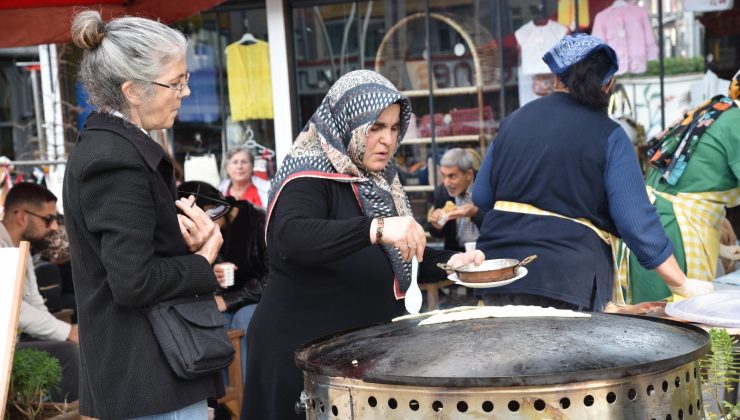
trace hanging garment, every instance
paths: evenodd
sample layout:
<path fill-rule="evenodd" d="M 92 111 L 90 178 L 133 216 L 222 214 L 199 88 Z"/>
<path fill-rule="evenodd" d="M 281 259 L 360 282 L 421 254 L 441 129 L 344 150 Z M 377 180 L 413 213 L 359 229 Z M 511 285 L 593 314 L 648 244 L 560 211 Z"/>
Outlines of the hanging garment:
<path fill-rule="evenodd" d="M 219 119 L 219 110 L 217 92 L 217 74 L 214 62 L 214 47 L 203 43 L 197 43 L 188 47 L 186 58 L 190 72 L 190 80 L 188 85 L 191 93 L 182 103 L 178 115 L 178 121 L 185 122 L 213 123 Z"/>
<path fill-rule="evenodd" d="M 245 45 L 237 43 L 229 45 L 226 49 L 227 72 L 231 117 L 233 121 L 238 121 L 250 119 L 273 119 L 273 104 L 269 52 L 268 43 L 260 40 L 253 44 Z"/>
<path fill-rule="evenodd" d="M 708 100 L 719 94 L 723 94 L 729 91 L 730 84 L 729 80 L 720 79 L 713 71 L 708 70 L 702 79 L 691 84 L 690 89 L 690 106 L 692 109 L 697 107 Z"/>
<path fill-rule="evenodd" d="M 184 164 L 184 181 L 202 181 L 214 186 L 219 185 L 220 180 L 215 154 L 210 153 L 202 156 L 186 156 Z"/>
<path fill-rule="evenodd" d="M 274 155 L 269 149 L 265 148 L 260 155 L 255 157 L 254 168 L 253 172 L 254 176 L 267 180 L 271 179 L 275 173 L 275 168 Z M 265 202 L 268 200 L 264 200 Z"/>
<path fill-rule="evenodd" d="M 523 74 L 521 66 L 517 69 L 518 85 L 519 107 L 521 107 L 530 102 L 538 98 L 534 93 L 532 87 L 533 79 L 532 75 L 527 75 Z"/>
<path fill-rule="evenodd" d="M 65 172 L 65 165 L 52 165 L 45 177 L 46 186 L 57 198 L 57 210 L 61 213 L 63 213 L 63 184 Z"/>
<path fill-rule="evenodd" d="M 521 48 L 521 65 L 523 74 L 528 75 L 546 73 L 550 73 L 550 70 L 542 59 L 543 55 L 561 38 L 568 33 L 568 29 L 564 26 L 554 21 L 548 20 L 547 24 L 540 26 L 531 21 L 522 26 L 515 32 L 515 36 Z"/>
<path fill-rule="evenodd" d="M 575 29 L 575 0 L 558 0 L 558 22 L 574 31 Z M 578 3 L 578 25 L 580 29 L 585 29 L 590 26 L 589 1 L 587 0 L 580 0 Z"/>
<path fill-rule="evenodd" d="M 4 207 L 5 198 L 12 185 L 10 172 L 7 165 L 2 165 L 0 168 L 0 210 Z M 3 156 L 2 159 L 8 159 Z M 0 211 L 0 220 L 2 215 Z"/>
<path fill-rule="evenodd" d="M 644 73 L 647 68 L 647 61 L 658 59 L 658 48 L 656 44 L 655 37 L 647 12 L 644 8 L 629 4 L 625 4 L 617 7 L 612 6 L 597 14 L 594 20 L 592 35 L 605 41 L 616 51 L 619 61 L 619 69 L 616 74 L 631 73 Z"/>

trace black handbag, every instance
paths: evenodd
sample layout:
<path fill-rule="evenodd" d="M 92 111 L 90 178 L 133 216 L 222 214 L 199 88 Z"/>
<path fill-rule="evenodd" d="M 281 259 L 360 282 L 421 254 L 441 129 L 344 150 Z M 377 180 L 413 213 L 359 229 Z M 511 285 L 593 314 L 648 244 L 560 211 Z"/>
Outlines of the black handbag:
<path fill-rule="evenodd" d="M 228 366 L 234 358 L 234 351 L 225 327 L 227 321 L 219 311 L 213 296 L 206 295 L 201 297 L 175 299 L 151 305 L 143 308 L 161 348 L 170 366 L 178 377 L 186 379 L 194 379 L 215 373 Z"/>

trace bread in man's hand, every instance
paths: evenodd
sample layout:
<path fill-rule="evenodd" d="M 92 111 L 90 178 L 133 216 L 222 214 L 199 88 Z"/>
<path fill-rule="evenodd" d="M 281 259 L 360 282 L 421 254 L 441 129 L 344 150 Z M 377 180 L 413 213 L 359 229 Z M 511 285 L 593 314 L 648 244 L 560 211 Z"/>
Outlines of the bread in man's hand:
<path fill-rule="evenodd" d="M 445 204 L 445 205 L 442 210 L 446 213 L 450 213 L 454 211 L 457 207 L 453 201 L 447 201 Z"/>

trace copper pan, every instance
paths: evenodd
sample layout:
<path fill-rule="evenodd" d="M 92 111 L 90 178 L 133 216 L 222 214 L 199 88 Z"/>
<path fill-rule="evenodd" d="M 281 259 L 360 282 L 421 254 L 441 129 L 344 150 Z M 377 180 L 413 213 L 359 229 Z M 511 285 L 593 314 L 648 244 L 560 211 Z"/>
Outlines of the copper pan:
<path fill-rule="evenodd" d="M 518 259 L 497 259 L 487 260 L 477 266 L 473 263 L 467 264 L 459 267 L 455 269 L 446 264 L 438 263 L 437 266 L 445 270 L 453 272 L 457 274 L 459 280 L 466 283 L 484 283 L 507 280 L 516 276 L 516 272 L 518 268 L 528 264 L 536 259 L 538 255 L 530 255 L 520 262 Z"/>

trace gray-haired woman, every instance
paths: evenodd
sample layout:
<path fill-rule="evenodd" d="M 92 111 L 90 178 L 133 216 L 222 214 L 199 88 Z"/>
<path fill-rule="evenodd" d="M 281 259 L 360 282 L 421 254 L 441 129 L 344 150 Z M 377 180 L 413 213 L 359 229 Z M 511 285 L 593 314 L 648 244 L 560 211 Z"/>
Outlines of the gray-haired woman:
<path fill-rule="evenodd" d="M 258 208 L 265 208 L 268 200 L 268 195 L 270 187 L 270 182 L 254 175 L 254 157 L 248 149 L 244 147 L 235 147 L 228 151 L 223 161 L 224 171 L 227 177 L 221 182 L 218 188 L 223 195 L 233 197 L 237 200 L 245 200 L 250 202 Z"/>
<path fill-rule="evenodd" d="M 169 299 L 211 293 L 219 287 L 211 266 L 223 241 L 218 228 L 198 206 L 191 207 L 194 197 L 177 200 L 172 163 L 161 147 L 148 136 L 147 131 L 171 127 L 182 99 L 190 94 L 185 62 L 186 39 L 181 33 L 160 23 L 143 18 L 125 17 L 104 23 L 98 12 L 84 11 L 75 16 L 72 26 L 73 42 L 84 51 L 80 74 L 96 112 L 91 113 L 69 158 L 64 184 L 65 219 L 70 245 L 73 275 L 77 296 L 81 358 L 80 411 L 83 415 L 107 419 L 135 418 L 144 416 L 148 419 L 206 419 L 207 413 L 206 398 L 222 396 L 223 385 L 219 374 L 190 380 L 179 379 L 168 365 L 141 307 Z"/>

